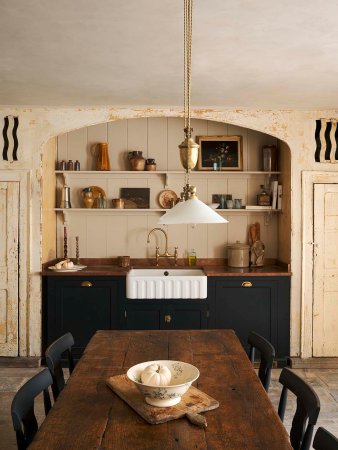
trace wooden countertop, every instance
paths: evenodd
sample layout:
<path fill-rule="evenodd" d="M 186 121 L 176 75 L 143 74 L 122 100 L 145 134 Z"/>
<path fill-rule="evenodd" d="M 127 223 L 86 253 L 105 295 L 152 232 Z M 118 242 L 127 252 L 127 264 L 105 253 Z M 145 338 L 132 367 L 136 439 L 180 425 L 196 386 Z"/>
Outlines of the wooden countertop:
<path fill-rule="evenodd" d="M 154 268 L 156 267 L 153 261 L 145 259 L 138 259 L 132 260 L 130 268 L 121 268 L 114 259 L 107 260 L 83 259 L 80 263 L 88 266 L 82 270 L 75 272 L 59 272 L 48 269 L 48 266 L 54 265 L 55 261 L 51 261 L 43 265 L 42 276 L 125 276 L 131 268 Z M 200 259 L 196 268 L 203 269 L 207 276 L 287 276 L 291 276 L 291 271 L 289 265 L 268 262 L 263 267 L 253 268 L 235 268 L 227 266 L 225 260 L 214 260 Z M 165 261 L 161 261 L 159 268 L 164 269 L 175 269 L 172 260 L 169 264 L 165 264 Z M 185 264 L 185 260 L 181 260 L 176 268 L 184 269 L 190 267 Z"/>

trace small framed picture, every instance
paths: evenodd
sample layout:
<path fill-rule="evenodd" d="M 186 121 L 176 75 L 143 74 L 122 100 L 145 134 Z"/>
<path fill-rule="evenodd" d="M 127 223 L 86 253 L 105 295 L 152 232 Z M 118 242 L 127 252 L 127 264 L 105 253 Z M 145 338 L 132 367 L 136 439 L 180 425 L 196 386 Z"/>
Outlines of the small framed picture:
<path fill-rule="evenodd" d="M 150 201 L 150 188 L 120 188 L 120 195 L 124 200 L 124 209 L 148 209 Z"/>
<path fill-rule="evenodd" d="M 200 146 L 199 151 L 199 156 L 197 166 L 197 170 L 212 170 L 233 171 L 237 170 L 239 171 L 243 170 L 243 163 L 242 140 L 242 136 L 198 136 L 197 139 Z"/>

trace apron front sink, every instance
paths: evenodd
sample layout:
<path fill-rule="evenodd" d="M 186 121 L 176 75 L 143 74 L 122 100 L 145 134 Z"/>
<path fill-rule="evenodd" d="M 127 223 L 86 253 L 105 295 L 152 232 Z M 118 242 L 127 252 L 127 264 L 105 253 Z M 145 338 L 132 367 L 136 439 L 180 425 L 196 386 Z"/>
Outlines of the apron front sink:
<path fill-rule="evenodd" d="M 174 269 L 152 268 L 150 269 L 133 269 L 129 271 L 126 277 L 126 297 L 130 299 L 202 299 L 207 297 L 207 277 L 201 269 Z"/>

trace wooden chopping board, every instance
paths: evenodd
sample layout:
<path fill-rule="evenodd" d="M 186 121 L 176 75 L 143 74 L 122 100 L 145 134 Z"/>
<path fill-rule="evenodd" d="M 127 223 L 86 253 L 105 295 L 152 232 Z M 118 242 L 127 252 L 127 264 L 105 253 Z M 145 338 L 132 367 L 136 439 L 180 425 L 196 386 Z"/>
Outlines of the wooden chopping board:
<path fill-rule="evenodd" d="M 161 408 L 149 405 L 146 403 L 143 395 L 131 381 L 125 375 L 110 377 L 107 381 L 107 385 L 135 411 L 150 424 L 159 424 L 186 416 L 192 423 L 205 428 L 207 425 L 205 417 L 198 413 L 206 411 L 215 409 L 219 406 L 219 402 L 193 386 L 182 396 L 181 402 L 174 406 Z"/>

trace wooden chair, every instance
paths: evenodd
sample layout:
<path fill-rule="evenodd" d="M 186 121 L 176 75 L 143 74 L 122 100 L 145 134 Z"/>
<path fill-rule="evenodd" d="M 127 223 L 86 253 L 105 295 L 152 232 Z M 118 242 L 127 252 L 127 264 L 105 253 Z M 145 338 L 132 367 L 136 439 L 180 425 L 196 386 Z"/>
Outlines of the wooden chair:
<path fill-rule="evenodd" d="M 48 388 L 52 383 L 52 378 L 48 369 L 46 368 L 33 377 L 20 388 L 14 397 L 11 408 L 11 413 L 13 425 L 16 435 L 18 450 L 25 450 L 31 443 L 38 429 L 38 425 L 34 410 L 34 401 L 35 397 L 43 392 L 45 414 L 47 415 L 51 407 L 51 403 Z"/>
<path fill-rule="evenodd" d="M 320 402 L 318 396 L 311 386 L 289 369 L 284 368 L 281 373 L 279 381 L 283 386 L 278 409 L 278 414 L 283 422 L 285 412 L 288 390 L 290 390 L 297 398 L 297 404 L 296 411 L 293 418 L 290 434 L 290 441 L 293 448 L 299 450 L 307 450 L 310 448 L 313 431 L 315 425 L 320 411 Z"/>
<path fill-rule="evenodd" d="M 266 391 L 268 391 L 270 383 L 271 376 L 271 372 L 275 355 L 275 350 L 271 343 L 266 339 L 260 335 L 254 332 L 250 332 L 248 339 L 248 342 L 250 346 L 249 354 L 249 358 L 252 363 L 254 363 L 255 355 L 255 349 L 259 350 L 261 359 L 259 368 L 258 372 L 258 376 Z"/>
<path fill-rule="evenodd" d="M 338 439 L 332 434 L 325 429 L 321 427 L 319 427 L 315 435 L 313 443 L 313 448 L 316 450 L 338 450 Z"/>
<path fill-rule="evenodd" d="M 62 355 L 67 352 L 69 372 L 72 373 L 74 368 L 74 362 L 71 348 L 74 344 L 74 339 L 71 333 L 69 332 L 59 338 L 55 341 L 47 348 L 45 353 L 46 359 L 46 363 L 51 373 L 53 381 L 52 389 L 54 400 L 56 400 L 61 392 L 65 385 L 65 380 L 63 371 L 62 366 Z"/>

